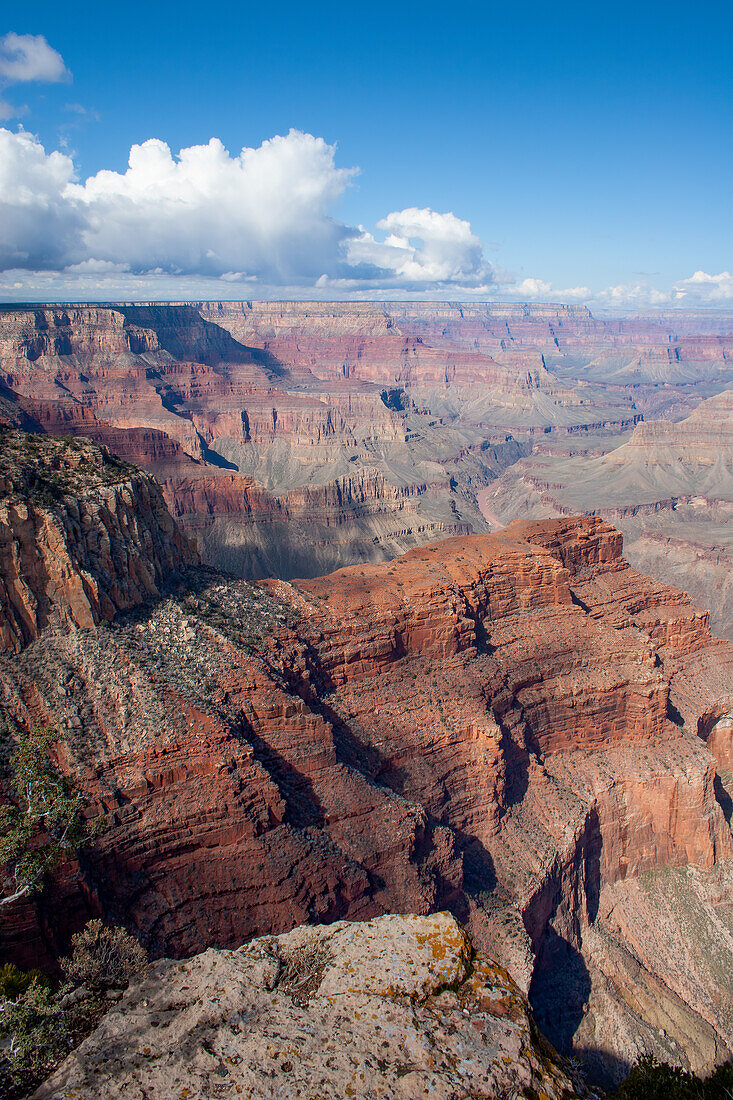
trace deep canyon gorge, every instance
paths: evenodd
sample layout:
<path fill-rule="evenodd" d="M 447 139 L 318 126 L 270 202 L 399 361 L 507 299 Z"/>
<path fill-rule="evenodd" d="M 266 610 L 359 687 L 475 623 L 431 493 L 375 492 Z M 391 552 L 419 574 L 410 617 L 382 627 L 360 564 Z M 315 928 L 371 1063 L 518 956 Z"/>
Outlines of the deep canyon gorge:
<path fill-rule="evenodd" d="M 502 995 L 526 1006 L 559 1054 L 580 1058 L 591 1080 L 610 1087 L 644 1051 L 702 1072 L 733 1056 L 733 671 L 730 516 L 733 505 L 733 317 L 714 312 L 596 317 L 583 307 L 448 303 L 204 303 L 6 307 L 0 310 L 0 687 L 4 763 L 17 727 L 55 726 L 57 767 L 78 780 L 107 825 L 95 843 L 59 867 L 45 891 L 0 910 L 2 960 L 49 967 L 84 921 L 98 915 L 132 929 L 155 957 L 183 958 L 342 919 L 380 928 L 385 914 L 452 914 L 467 930 L 474 951 L 506 971 Z M 562 1096 L 561 1068 L 537 1069 Z"/>

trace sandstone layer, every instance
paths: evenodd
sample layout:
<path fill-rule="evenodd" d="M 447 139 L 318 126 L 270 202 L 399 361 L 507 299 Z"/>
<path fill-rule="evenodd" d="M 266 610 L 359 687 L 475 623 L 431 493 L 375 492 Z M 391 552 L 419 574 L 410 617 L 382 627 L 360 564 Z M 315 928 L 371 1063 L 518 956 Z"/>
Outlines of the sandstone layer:
<path fill-rule="evenodd" d="M 188 956 L 207 946 L 236 947 L 252 936 L 284 933 L 298 924 L 372 918 L 380 913 L 449 910 L 468 925 L 477 945 L 509 969 L 526 993 L 551 1040 L 566 1053 L 577 1048 L 600 1075 L 616 1076 L 645 1049 L 703 1069 L 733 1050 L 724 982 L 710 1005 L 699 996 L 691 963 L 668 968 L 664 951 L 655 949 L 655 899 L 650 895 L 649 937 L 642 943 L 614 921 L 644 875 L 692 868 L 716 877 L 693 902 L 712 928 L 733 900 L 731 809 L 733 650 L 710 636 L 708 617 L 681 592 L 637 574 L 623 558 L 621 534 L 597 517 L 514 524 L 499 534 L 463 536 L 411 551 L 388 564 L 350 567 L 325 578 L 255 585 L 194 568 L 146 603 L 90 626 L 49 624 L 19 652 L 11 638 L 0 664 L 0 698 L 12 743 L 12 724 L 54 723 L 59 731 L 57 762 L 82 780 L 87 797 L 105 814 L 107 829 L 77 863 L 65 865 L 40 897 L 4 909 L 1 927 L 3 957 L 34 966 L 66 949 L 69 935 L 92 913 L 126 922 L 156 955 Z M 635 1001 L 612 978 L 620 948 L 634 976 Z M 716 936 L 716 952 L 729 971 L 729 940 Z M 64 493 L 50 509 L 57 518 L 76 501 Z M 669 1022 L 661 1026 L 656 1006 L 669 1003 Z M 54 595 L 60 607 L 69 602 L 62 586 Z"/>
<path fill-rule="evenodd" d="M 163 581 L 198 560 L 196 553 L 176 529 L 156 481 L 85 440 L 58 440 L 0 428 L 0 643 L 6 651 L 17 652 L 51 623 L 88 627 L 160 594 Z"/>
<path fill-rule="evenodd" d="M 250 1098 L 302 1097 L 409 1100 L 422 1095 L 451 1100 L 467 1096 L 490 1099 L 510 1092 L 566 1100 L 579 1094 L 532 1022 L 527 1002 L 506 971 L 474 949 L 470 939 L 448 913 L 430 917 L 384 916 L 363 924 L 339 922 L 252 941 L 236 951 L 209 950 L 183 963 L 161 960 L 149 977 L 129 990 L 96 1031 L 34 1095 L 40 1100 L 55 1098 L 139 1098 L 200 1097 L 240 1093 Z"/>

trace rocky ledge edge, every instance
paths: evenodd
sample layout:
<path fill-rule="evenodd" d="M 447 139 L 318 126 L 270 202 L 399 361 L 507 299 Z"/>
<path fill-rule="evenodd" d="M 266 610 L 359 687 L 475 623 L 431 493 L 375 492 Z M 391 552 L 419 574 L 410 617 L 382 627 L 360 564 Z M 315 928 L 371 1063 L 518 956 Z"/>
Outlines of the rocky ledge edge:
<path fill-rule="evenodd" d="M 535 1027 L 526 1000 L 506 970 L 475 950 L 469 935 L 450 914 L 440 913 L 429 916 L 385 915 L 367 922 L 298 927 L 286 935 L 261 937 L 233 951 L 210 949 L 185 961 L 166 959 L 156 962 L 148 974 L 130 988 L 83 1043 L 34 1094 L 36 1100 L 99 1098 L 188 1098 L 243 1095 L 249 1098 L 301 1097 L 305 1100 L 325 1100 L 432 1097 L 438 1100 L 524 1096 L 544 1100 L 570 1100 L 581 1095 L 557 1055 Z"/>

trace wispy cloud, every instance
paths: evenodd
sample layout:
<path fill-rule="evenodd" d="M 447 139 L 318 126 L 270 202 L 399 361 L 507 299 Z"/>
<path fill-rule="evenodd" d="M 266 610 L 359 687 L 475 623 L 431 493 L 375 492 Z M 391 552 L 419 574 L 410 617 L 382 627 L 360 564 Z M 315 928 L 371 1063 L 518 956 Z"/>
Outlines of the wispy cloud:
<path fill-rule="evenodd" d="M 667 305 L 674 305 L 677 297 L 673 290 L 660 290 L 646 282 L 620 284 L 607 287 L 599 292 L 594 296 L 595 300 L 604 306 L 633 308 L 660 307 Z"/>
<path fill-rule="evenodd" d="M 0 88 L 4 89 L 12 86 L 34 82 L 47 83 L 70 82 L 72 77 L 60 53 L 49 45 L 44 36 L 9 32 L 0 38 Z M 0 119 L 18 118 L 27 113 L 26 106 L 15 106 L 0 98 Z"/>
<path fill-rule="evenodd" d="M 524 301 L 543 301 L 576 303 L 585 302 L 592 298 L 593 294 L 590 288 L 586 286 L 579 286 L 563 289 L 555 288 L 551 282 L 533 277 L 527 277 L 517 284 L 505 288 L 505 293 L 509 297 Z"/>

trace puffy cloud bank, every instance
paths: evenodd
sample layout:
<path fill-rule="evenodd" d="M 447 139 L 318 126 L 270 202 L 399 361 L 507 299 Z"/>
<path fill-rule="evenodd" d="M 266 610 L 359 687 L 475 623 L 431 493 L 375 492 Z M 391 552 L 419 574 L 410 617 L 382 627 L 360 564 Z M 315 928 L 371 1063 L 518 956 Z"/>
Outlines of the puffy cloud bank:
<path fill-rule="evenodd" d="M 387 286 L 421 289 L 444 286 L 488 287 L 494 275 L 469 224 L 451 214 L 416 208 L 391 213 L 377 225 L 385 240 L 336 220 L 330 213 L 357 170 L 335 166 L 335 146 L 296 129 L 232 156 L 216 137 L 205 144 L 182 149 L 175 157 L 164 142 L 154 139 L 132 147 L 126 172 L 101 171 L 82 182 L 77 179 L 72 158 L 58 152 L 47 152 L 33 134 L 0 129 L 0 265 L 3 269 L 95 271 L 121 271 L 225 278 L 229 282 L 252 280 L 272 285 Z"/>
<path fill-rule="evenodd" d="M 484 258 L 481 241 L 471 230 L 470 222 L 457 218 L 453 213 L 441 213 L 414 207 L 390 214 L 377 223 L 377 229 L 387 235 L 383 242 L 376 240 L 373 235 L 362 230 L 358 237 L 347 242 L 348 261 L 357 269 L 372 270 L 383 285 L 386 277 L 390 285 L 415 286 L 456 285 L 474 289 L 483 289 L 495 281 L 495 271 Z"/>
<path fill-rule="evenodd" d="M 728 270 L 716 275 L 711 275 L 699 270 L 690 277 L 675 284 L 675 293 L 680 298 L 692 299 L 706 305 L 733 304 L 733 276 Z"/>
<path fill-rule="evenodd" d="M 733 275 L 726 271 L 714 276 L 698 269 L 691 277 L 677 281 L 669 290 L 658 289 L 646 282 L 630 283 L 607 287 L 593 296 L 595 302 L 605 306 L 621 308 L 675 307 L 702 308 L 733 306 Z"/>
<path fill-rule="evenodd" d="M 80 258 L 80 236 L 85 223 L 84 216 L 65 195 L 74 176 L 74 168 L 70 157 L 58 152 L 46 153 L 34 137 L 23 132 L 16 134 L 0 128 L 0 268 L 56 269 Z"/>
<path fill-rule="evenodd" d="M 447 292 L 523 301 L 585 302 L 604 307 L 733 306 L 733 277 L 727 270 L 716 275 L 698 271 L 664 291 L 643 282 L 611 286 L 595 293 L 587 286 L 560 288 L 532 275 L 520 281 L 490 265 L 469 222 L 451 213 L 413 207 L 387 214 L 373 232 L 343 223 L 333 216 L 334 207 L 359 169 L 337 167 L 335 146 L 297 129 L 232 155 L 217 138 L 174 154 L 164 142 L 153 138 L 131 148 L 126 172 L 101 171 L 81 181 L 70 155 L 46 150 L 34 134 L 0 128 L 0 273 L 0 296 L 13 299 L 231 297 L 248 295 L 308 297 L 384 297 L 416 294 L 445 298 Z M 41 37 L 8 35 L 0 41 L 0 80 L 64 79 L 63 59 Z"/>

